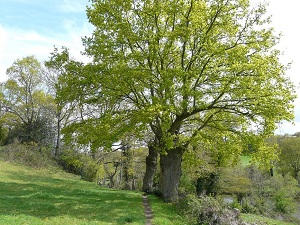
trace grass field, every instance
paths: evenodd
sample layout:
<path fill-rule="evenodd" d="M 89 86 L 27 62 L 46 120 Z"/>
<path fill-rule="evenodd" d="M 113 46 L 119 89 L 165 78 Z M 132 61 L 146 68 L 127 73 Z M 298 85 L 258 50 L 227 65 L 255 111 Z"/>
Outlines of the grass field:
<path fill-rule="evenodd" d="M 0 160 L 0 225 L 46 225 L 55 224 L 59 225 L 63 224 L 76 225 L 117 225 L 126 224 L 141 225 L 146 223 L 142 201 L 142 193 L 129 191 L 116 190 L 100 187 L 92 183 L 86 182 L 81 180 L 77 177 L 63 172 L 56 168 L 45 170 L 35 170 L 31 168 L 10 163 L 4 162 Z M 153 223 L 157 225 L 183 225 L 187 224 L 182 217 L 179 216 L 176 209 L 173 205 L 164 203 L 155 196 L 149 196 L 149 200 L 154 214 Z M 292 225 L 292 224 L 254 215 L 242 214 L 243 219 L 248 222 L 255 222 L 258 224 L 281 225 Z"/>
<path fill-rule="evenodd" d="M 105 225 L 116 224 L 145 224 L 145 219 L 142 202 L 142 193 L 137 192 L 117 190 L 102 188 L 92 183 L 79 180 L 77 177 L 61 172 L 58 170 L 50 172 L 46 170 L 33 170 L 27 167 L 12 164 L 0 161 L 0 224 L 20 225 L 27 224 L 33 225 L 48 224 L 82 224 L 87 225 L 94 224 L 96 225 L 101 224 Z M 176 213 L 175 208 L 171 205 L 167 205 L 155 197 L 151 197 L 156 224 L 185 224 L 181 218 Z"/>

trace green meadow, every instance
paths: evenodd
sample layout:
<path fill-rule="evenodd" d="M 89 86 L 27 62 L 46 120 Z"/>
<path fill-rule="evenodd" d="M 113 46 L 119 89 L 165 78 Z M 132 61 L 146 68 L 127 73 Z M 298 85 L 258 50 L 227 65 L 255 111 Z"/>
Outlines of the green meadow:
<path fill-rule="evenodd" d="M 66 173 L 55 167 L 51 169 L 41 169 L 39 170 L 24 166 L 6 162 L 0 160 L 0 225 L 46 225 L 55 224 L 59 225 L 63 224 L 76 225 L 117 225 L 126 224 L 141 225 L 146 223 L 142 201 L 142 192 L 137 192 L 111 189 L 100 187 L 93 183 L 87 182 L 82 180 L 77 176 Z M 155 196 L 148 196 L 154 216 L 152 221 L 154 225 L 184 225 L 188 223 L 179 215 L 175 205 L 165 203 Z M 281 225 L 291 225 L 294 223 L 289 223 L 249 214 L 243 214 L 242 217 L 245 221 L 258 224 Z"/>
<path fill-rule="evenodd" d="M 142 192 L 137 192 L 117 190 L 100 187 L 92 183 L 80 180 L 78 177 L 62 172 L 58 169 L 46 170 L 36 170 L 22 166 L 0 161 L 0 224 L 10 224 L 19 225 L 28 224 L 32 225 L 45 224 L 85 224 L 83 225 L 98 224 L 145 224 L 146 220 L 142 203 Z M 177 212 L 173 205 L 167 205 L 155 197 L 151 197 L 150 200 L 153 205 L 153 209 L 155 216 L 154 222 L 158 224 L 184 224 L 184 222 Z"/>

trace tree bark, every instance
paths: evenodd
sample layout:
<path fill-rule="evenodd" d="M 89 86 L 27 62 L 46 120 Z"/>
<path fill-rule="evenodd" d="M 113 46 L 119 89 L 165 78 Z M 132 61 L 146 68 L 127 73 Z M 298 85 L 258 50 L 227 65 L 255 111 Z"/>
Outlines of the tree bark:
<path fill-rule="evenodd" d="M 160 154 L 160 158 L 161 176 L 160 185 L 160 189 L 163 199 L 167 202 L 176 202 L 178 199 L 178 188 L 181 175 L 181 164 L 183 152 L 184 152 L 182 147 L 177 147 L 177 148 L 170 150 L 167 155 Z"/>
<path fill-rule="evenodd" d="M 143 185 L 142 190 L 147 193 L 152 193 L 153 191 L 153 182 L 155 174 L 157 168 L 157 164 L 158 150 L 157 152 L 154 144 L 149 144 L 148 147 L 149 153 L 147 157 L 146 158 L 146 171 L 143 180 Z"/>
<path fill-rule="evenodd" d="M 59 155 L 60 151 L 60 146 L 61 136 L 60 138 L 61 132 L 61 114 L 60 112 L 57 116 L 57 132 L 56 136 L 57 135 L 56 139 L 55 150 L 54 154 L 56 158 Z"/>
<path fill-rule="evenodd" d="M 125 181 L 125 189 L 128 190 L 130 189 L 130 177 L 129 170 L 131 158 L 129 153 L 129 149 L 130 149 L 129 145 L 124 143 L 121 143 L 122 147 L 121 146 L 122 154 L 122 158 L 123 174 Z"/>

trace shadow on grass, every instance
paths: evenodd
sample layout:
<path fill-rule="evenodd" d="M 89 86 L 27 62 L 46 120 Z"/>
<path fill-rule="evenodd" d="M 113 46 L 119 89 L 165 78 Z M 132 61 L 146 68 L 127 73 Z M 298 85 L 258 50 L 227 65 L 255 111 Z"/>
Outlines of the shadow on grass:
<path fill-rule="evenodd" d="M 34 175 L 22 174 L 18 172 L 7 172 L 8 182 L 0 182 L 0 215 L 25 215 L 44 219 L 54 217 L 69 217 L 86 221 L 100 221 L 109 224 L 122 224 L 134 222 L 140 224 L 145 224 L 145 219 L 143 212 L 142 199 L 140 194 L 132 192 L 107 189 L 101 188 L 91 183 L 78 180 L 69 180 L 46 177 L 42 177 L 39 175 Z M 14 181 L 11 183 L 9 178 Z"/>

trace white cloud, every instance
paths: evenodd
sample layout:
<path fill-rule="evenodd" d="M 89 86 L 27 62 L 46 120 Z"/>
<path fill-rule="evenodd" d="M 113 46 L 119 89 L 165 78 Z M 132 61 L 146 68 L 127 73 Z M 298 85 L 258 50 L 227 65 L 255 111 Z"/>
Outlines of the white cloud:
<path fill-rule="evenodd" d="M 45 59 L 51 50 L 51 46 L 52 46 L 58 41 L 45 36 L 44 36 L 33 31 L 27 31 L 19 29 L 10 29 L 5 27 L 1 27 L 1 33 L 4 33 L 6 38 L 0 41 L 1 50 L 0 61 L 0 75 L 2 82 L 5 78 L 5 72 L 7 68 L 11 66 L 14 60 L 31 55 L 35 55 L 39 59 Z"/>
<path fill-rule="evenodd" d="M 83 50 L 81 36 L 90 35 L 92 31 L 91 25 L 83 24 L 80 28 L 76 23 L 65 21 L 65 32 L 62 34 L 54 36 L 49 36 L 46 34 L 37 33 L 36 31 L 31 31 L 20 29 L 14 29 L 6 27 L 0 26 L 0 82 L 5 80 L 7 78 L 5 74 L 8 67 L 9 67 L 13 64 L 14 60 L 22 58 L 31 55 L 35 55 L 38 60 L 42 61 L 47 60 L 50 55 L 50 52 L 54 51 L 54 46 L 58 47 L 65 46 L 69 48 L 71 53 L 77 60 L 81 60 L 86 61 L 86 58 L 79 53 Z"/>

